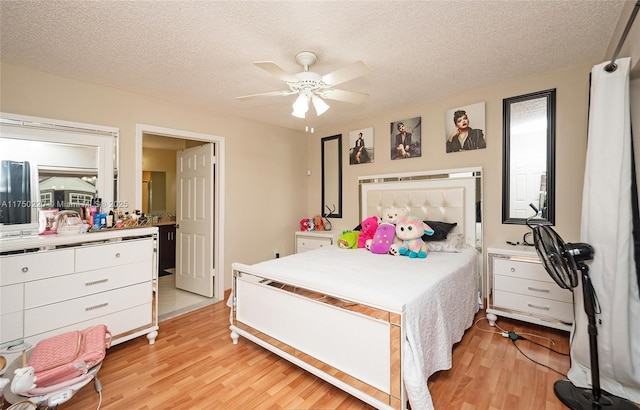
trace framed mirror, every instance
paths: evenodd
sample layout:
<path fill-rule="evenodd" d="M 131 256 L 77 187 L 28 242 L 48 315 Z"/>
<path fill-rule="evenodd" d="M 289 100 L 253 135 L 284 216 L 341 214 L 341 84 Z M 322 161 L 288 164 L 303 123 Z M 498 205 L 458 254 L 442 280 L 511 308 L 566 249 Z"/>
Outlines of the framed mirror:
<path fill-rule="evenodd" d="M 342 134 L 321 138 L 321 148 L 322 180 L 321 184 L 322 190 L 321 201 L 321 215 L 330 218 L 342 218 L 342 153 L 341 146 Z"/>
<path fill-rule="evenodd" d="M 556 89 L 547 90 L 509 98 L 503 100 L 503 224 L 525 224 L 529 217 L 532 224 L 555 224 L 555 141 Z M 538 210 L 537 215 L 530 205 L 534 205 Z"/>

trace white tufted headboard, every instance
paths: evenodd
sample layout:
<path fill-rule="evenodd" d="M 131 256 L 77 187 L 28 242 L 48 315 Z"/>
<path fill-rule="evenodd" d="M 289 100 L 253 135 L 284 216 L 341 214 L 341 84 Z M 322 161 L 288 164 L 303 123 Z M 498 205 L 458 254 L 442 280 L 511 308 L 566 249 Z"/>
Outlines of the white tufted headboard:
<path fill-rule="evenodd" d="M 408 209 L 410 214 L 417 216 L 423 220 L 432 220 L 458 223 L 452 232 L 465 234 L 466 242 L 470 245 L 476 247 L 478 242 L 476 236 L 478 232 L 476 221 L 476 177 L 471 175 L 467 177 L 443 178 L 434 177 L 428 179 L 404 180 L 396 175 L 368 177 L 360 177 L 360 220 L 370 216 L 381 216 L 384 209 L 391 206 Z"/>

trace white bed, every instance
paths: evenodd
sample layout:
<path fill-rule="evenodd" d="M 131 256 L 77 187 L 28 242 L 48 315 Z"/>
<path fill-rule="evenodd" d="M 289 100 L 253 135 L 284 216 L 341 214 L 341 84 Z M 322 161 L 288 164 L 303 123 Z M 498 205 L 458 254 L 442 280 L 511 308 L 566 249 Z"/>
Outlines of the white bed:
<path fill-rule="evenodd" d="M 408 400 L 413 410 L 433 408 L 426 379 L 436 371 L 450 368 L 452 346 L 461 339 L 478 309 L 480 255 L 476 249 L 476 189 L 480 171 L 469 173 L 446 173 L 447 179 L 436 176 L 408 178 L 387 176 L 362 179 L 360 184 L 361 216 L 379 215 L 386 206 L 407 206 L 411 213 L 424 219 L 459 223 L 450 234 L 463 234 L 468 245 L 456 252 L 430 252 L 426 259 L 413 259 L 403 256 L 377 255 L 362 249 L 323 248 L 251 265 L 234 263 L 231 304 L 231 336 L 235 344 L 240 335 L 270 350 L 377 408 L 386 409 L 405 409 Z"/>

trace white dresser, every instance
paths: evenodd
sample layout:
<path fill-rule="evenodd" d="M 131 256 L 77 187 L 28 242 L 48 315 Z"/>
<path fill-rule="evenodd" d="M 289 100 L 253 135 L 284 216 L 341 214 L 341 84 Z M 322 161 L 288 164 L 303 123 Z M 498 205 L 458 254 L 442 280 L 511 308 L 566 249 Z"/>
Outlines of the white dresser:
<path fill-rule="evenodd" d="M 315 249 L 334 245 L 336 236 L 332 231 L 297 231 L 295 234 L 295 253 L 298 253 Z"/>
<path fill-rule="evenodd" d="M 499 316 L 507 317 L 541 325 L 569 331 L 574 318 L 573 295 L 571 291 L 559 287 L 542 266 L 534 247 L 528 246 L 496 245 L 488 248 L 487 259 L 489 279 L 487 317 L 492 326 Z"/>
<path fill-rule="evenodd" d="M 23 341 L 32 345 L 47 337 L 71 330 L 79 330 L 95 324 L 106 324 L 113 337 L 112 345 L 146 334 L 150 344 L 154 343 L 158 333 L 157 308 L 157 227 L 142 227 L 84 234 L 42 236 L 22 239 L 3 239 L 0 243 L 0 353 L 5 355 L 21 346 Z"/>

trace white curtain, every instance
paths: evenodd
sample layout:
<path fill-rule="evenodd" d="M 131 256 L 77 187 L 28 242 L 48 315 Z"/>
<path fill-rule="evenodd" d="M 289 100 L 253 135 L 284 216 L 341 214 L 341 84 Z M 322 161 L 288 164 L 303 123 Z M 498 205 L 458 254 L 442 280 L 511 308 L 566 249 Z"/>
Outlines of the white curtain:
<path fill-rule="evenodd" d="M 603 70 L 607 63 L 594 66 L 592 70 L 587 153 L 583 196 L 581 230 L 581 240 L 594 246 L 594 259 L 587 264 L 601 311 L 596 317 L 598 332 L 597 337 L 601 388 L 610 393 L 640 403 L 640 301 L 634 261 L 632 229 L 632 199 L 631 181 L 632 173 L 629 86 L 630 58 L 616 59 L 617 70 L 612 73 Z M 576 318 L 571 337 L 573 341 L 571 351 L 572 363 L 568 376 L 572 383 L 579 387 L 591 387 L 591 369 L 587 328 L 587 320 L 583 306 L 581 284 L 576 290 Z"/>

